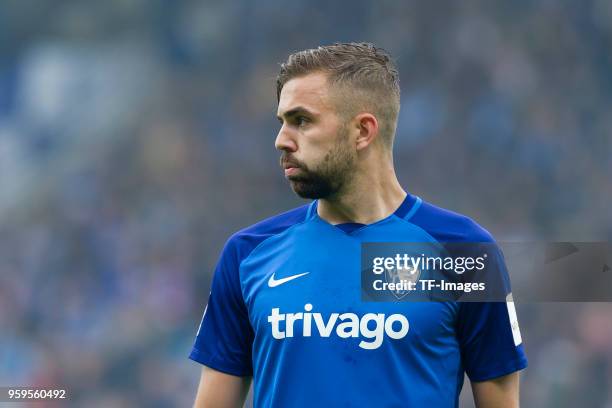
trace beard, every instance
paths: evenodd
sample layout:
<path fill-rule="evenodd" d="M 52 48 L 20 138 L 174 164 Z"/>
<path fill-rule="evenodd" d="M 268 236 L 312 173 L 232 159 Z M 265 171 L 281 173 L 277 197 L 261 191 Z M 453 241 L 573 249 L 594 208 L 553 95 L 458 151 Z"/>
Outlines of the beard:
<path fill-rule="evenodd" d="M 354 167 L 355 157 L 350 150 L 348 144 L 348 129 L 342 127 L 338 135 L 337 141 L 332 148 L 317 165 L 311 167 L 284 154 L 281 156 L 281 163 L 288 162 L 293 164 L 300 169 L 300 173 L 287 177 L 294 192 L 300 197 L 308 199 L 327 199 L 332 198 L 340 194 L 350 179 Z"/>

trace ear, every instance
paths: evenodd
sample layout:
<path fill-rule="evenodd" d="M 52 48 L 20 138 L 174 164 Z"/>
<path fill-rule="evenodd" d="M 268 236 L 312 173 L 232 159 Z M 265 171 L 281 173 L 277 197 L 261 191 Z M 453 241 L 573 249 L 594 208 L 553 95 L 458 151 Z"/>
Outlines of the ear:
<path fill-rule="evenodd" d="M 355 141 L 357 150 L 361 150 L 365 148 L 371 144 L 378 137 L 379 127 L 378 121 L 374 115 L 370 113 L 366 112 L 362 112 L 355 116 L 354 121 L 355 126 L 359 133 Z"/>

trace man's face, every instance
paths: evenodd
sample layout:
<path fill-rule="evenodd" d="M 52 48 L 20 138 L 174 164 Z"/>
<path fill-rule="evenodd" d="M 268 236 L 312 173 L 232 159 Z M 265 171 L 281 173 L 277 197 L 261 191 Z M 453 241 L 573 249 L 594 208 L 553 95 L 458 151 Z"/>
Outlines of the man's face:
<path fill-rule="evenodd" d="M 275 145 L 278 150 L 282 151 L 281 164 L 294 192 L 304 198 L 328 198 L 340 192 L 350 178 L 356 158 L 356 151 L 353 145 L 348 123 L 344 123 L 336 105 L 332 101 L 326 75 L 321 73 L 315 73 L 289 80 L 283 87 L 280 97 L 277 114 L 282 126 L 276 138 Z"/>

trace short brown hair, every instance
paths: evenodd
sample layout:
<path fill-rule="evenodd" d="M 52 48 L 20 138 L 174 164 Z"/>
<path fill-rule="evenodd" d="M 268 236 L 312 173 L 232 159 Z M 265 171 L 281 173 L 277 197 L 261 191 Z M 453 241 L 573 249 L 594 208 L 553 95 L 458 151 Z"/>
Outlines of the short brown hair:
<path fill-rule="evenodd" d="M 370 43 L 335 43 L 335 44 L 297 52 L 290 55 L 286 62 L 282 63 L 277 78 L 277 101 L 280 101 L 280 96 L 283 86 L 291 79 L 316 72 L 323 72 L 327 74 L 329 83 L 350 90 L 351 94 L 350 100 L 355 102 L 348 104 L 346 100 L 342 101 L 343 111 L 349 106 L 351 116 L 361 109 L 367 109 L 376 116 L 380 124 L 380 132 L 383 140 L 391 148 L 396 127 L 400 104 L 400 91 L 398 70 L 390 55 L 384 49 L 376 47 Z"/>

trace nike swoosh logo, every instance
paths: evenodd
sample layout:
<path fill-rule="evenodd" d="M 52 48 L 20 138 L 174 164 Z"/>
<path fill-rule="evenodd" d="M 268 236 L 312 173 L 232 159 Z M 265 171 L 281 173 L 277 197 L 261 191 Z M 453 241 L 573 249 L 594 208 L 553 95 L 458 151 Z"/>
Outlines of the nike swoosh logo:
<path fill-rule="evenodd" d="M 298 274 L 279 279 L 275 279 L 275 273 L 273 273 L 270 277 L 268 281 L 268 286 L 271 288 L 276 287 L 290 281 L 308 274 L 311 272 L 305 272 Z"/>

